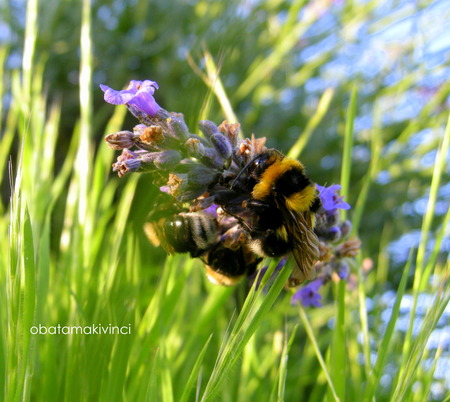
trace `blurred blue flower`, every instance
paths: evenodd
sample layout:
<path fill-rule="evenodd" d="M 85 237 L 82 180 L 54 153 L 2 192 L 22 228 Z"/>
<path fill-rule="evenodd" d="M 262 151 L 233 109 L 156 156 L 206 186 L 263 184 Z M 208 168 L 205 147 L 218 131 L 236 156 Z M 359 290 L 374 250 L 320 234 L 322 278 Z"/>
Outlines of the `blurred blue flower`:
<path fill-rule="evenodd" d="M 337 268 L 337 272 L 339 277 L 344 280 L 348 278 L 350 274 L 350 268 L 348 264 L 346 262 L 342 261 L 341 261 Z"/>
<path fill-rule="evenodd" d="M 350 205 L 344 201 L 342 197 L 336 194 L 342 187 L 339 185 L 332 185 L 328 187 L 329 188 L 316 184 L 316 186 L 319 191 L 319 196 L 321 200 L 323 208 L 328 212 L 332 212 L 338 209 L 346 209 L 344 210 L 350 209 Z"/>
<path fill-rule="evenodd" d="M 156 102 L 153 96 L 155 90 L 159 88 L 156 82 L 148 80 L 142 81 L 132 80 L 126 90 L 115 90 L 105 85 L 100 85 L 100 87 L 104 92 L 104 100 L 109 103 L 115 105 L 120 105 L 124 104 L 139 111 L 151 116 L 155 116 L 160 109 L 160 107 Z"/>
<path fill-rule="evenodd" d="M 321 307 L 322 305 L 321 301 L 322 297 L 318 292 L 323 283 L 322 279 L 320 278 L 311 282 L 305 286 L 301 288 L 295 292 L 291 299 L 291 303 L 294 304 L 300 302 L 303 306 L 308 307 L 313 306 L 317 307 Z"/>

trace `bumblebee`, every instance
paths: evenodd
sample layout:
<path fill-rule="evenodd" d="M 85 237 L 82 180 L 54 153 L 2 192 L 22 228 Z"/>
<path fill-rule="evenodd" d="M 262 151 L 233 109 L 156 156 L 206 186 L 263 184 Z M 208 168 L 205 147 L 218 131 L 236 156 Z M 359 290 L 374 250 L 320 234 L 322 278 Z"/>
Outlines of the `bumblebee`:
<path fill-rule="evenodd" d="M 315 219 L 315 214 L 321 206 L 321 202 L 314 184 L 307 176 L 303 164 L 296 160 L 288 158 L 275 149 L 267 149 L 251 160 L 237 175 L 231 185 L 229 192 L 225 191 L 218 195 L 217 201 L 224 209 L 228 213 L 236 218 L 249 234 L 251 238 L 251 247 L 254 253 L 262 256 L 277 257 L 292 252 L 296 262 L 296 266 L 289 281 L 289 286 L 296 286 L 305 280 L 314 278 L 314 266 L 320 257 L 318 236 L 314 233 Z"/>
<path fill-rule="evenodd" d="M 151 220 L 144 225 L 145 232 L 150 241 L 156 246 L 161 245 L 168 254 L 179 253 L 188 253 L 193 257 L 201 258 L 205 266 L 207 278 L 214 284 L 229 286 L 236 285 L 243 277 L 253 274 L 262 259 L 254 254 L 249 245 L 248 238 L 242 231 L 236 230 L 236 222 L 230 222 L 230 219 L 223 221 L 220 225 L 216 217 L 204 212 L 184 212 L 160 218 L 156 220 Z"/>

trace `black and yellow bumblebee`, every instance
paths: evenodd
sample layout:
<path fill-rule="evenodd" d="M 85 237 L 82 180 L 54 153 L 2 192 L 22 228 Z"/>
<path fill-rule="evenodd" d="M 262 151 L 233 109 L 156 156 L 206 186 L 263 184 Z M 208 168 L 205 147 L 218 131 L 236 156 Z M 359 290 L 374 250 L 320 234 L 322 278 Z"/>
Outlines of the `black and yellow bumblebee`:
<path fill-rule="evenodd" d="M 214 283 L 228 286 L 236 284 L 244 277 L 253 274 L 264 257 L 280 257 L 292 252 L 296 265 L 289 280 L 288 286 L 295 286 L 314 277 L 314 265 L 320 259 L 319 240 L 314 232 L 315 214 L 321 206 L 320 198 L 313 182 L 307 176 L 302 162 L 286 157 L 276 149 L 267 149 L 254 157 L 234 175 L 227 175 L 228 182 L 218 184 L 210 189 L 209 196 L 223 210 L 226 217 L 219 218 L 202 210 L 193 212 L 175 212 L 161 208 L 156 211 L 166 210 L 165 215 L 156 219 L 150 219 L 145 226 L 147 235 L 154 245 L 160 245 L 169 253 L 190 253 L 191 257 L 198 257 L 204 262 L 208 278 Z"/>
<path fill-rule="evenodd" d="M 202 260 L 205 266 L 207 278 L 214 284 L 229 286 L 237 284 L 241 279 L 254 273 L 262 259 L 254 254 L 247 240 L 242 238 L 231 241 L 232 233 L 227 234 L 228 230 L 233 231 L 229 224 L 221 224 L 219 232 L 219 224 L 216 216 L 203 212 L 182 212 L 153 220 L 149 220 L 144 227 L 147 236 L 155 246 L 161 245 L 168 254 L 179 253 L 188 253 L 194 258 L 198 257 Z"/>
<path fill-rule="evenodd" d="M 238 174 L 234 179 L 229 189 L 218 193 L 215 201 L 223 207 L 226 212 L 238 219 L 240 223 L 249 233 L 251 240 L 251 247 L 254 253 L 262 256 L 277 257 L 292 252 L 296 262 L 296 266 L 289 281 L 289 286 L 295 286 L 314 277 L 314 266 L 320 256 L 318 236 L 314 233 L 315 219 L 315 214 L 321 206 L 321 202 L 314 184 L 307 176 L 303 164 L 296 160 L 286 157 L 280 152 L 274 149 L 267 149 L 253 158 Z"/>

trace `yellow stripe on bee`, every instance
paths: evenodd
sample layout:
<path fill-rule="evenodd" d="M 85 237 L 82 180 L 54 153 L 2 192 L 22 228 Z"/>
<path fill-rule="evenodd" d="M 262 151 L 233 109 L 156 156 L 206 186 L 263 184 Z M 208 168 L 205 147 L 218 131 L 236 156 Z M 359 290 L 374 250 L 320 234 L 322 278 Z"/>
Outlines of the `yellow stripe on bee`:
<path fill-rule="evenodd" d="M 270 195 L 272 191 L 274 184 L 278 178 L 288 171 L 292 169 L 296 169 L 303 170 L 304 168 L 302 164 L 298 161 L 293 159 L 284 158 L 281 160 L 275 162 L 266 169 L 261 176 L 260 180 L 254 187 L 252 193 L 252 197 L 258 200 L 262 200 Z"/>
<path fill-rule="evenodd" d="M 285 226 L 284 225 L 282 226 L 276 230 L 276 234 L 278 238 L 283 240 L 283 241 L 287 242 L 289 241 L 289 237 Z"/>
<path fill-rule="evenodd" d="M 314 186 L 308 186 L 301 190 L 291 195 L 285 199 L 287 207 L 291 210 L 300 212 L 309 210 L 311 205 L 314 200 L 316 196 L 316 190 Z"/>

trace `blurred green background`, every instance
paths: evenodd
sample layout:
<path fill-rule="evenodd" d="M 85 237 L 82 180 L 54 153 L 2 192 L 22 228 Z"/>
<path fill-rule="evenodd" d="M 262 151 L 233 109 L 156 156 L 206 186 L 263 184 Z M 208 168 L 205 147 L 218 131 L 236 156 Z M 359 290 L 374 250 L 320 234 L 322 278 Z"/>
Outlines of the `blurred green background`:
<path fill-rule="evenodd" d="M 418 257 L 413 268 L 423 267 L 424 254 L 429 265 L 425 279 L 431 273 L 429 284 L 416 285 L 413 273 L 408 276 L 407 288 L 427 306 L 443 278 L 450 248 L 448 225 L 450 163 L 443 139 L 450 107 L 450 3 L 445 0 L 358 0 L 263 0 L 231 1 L 158 0 L 100 1 L 12 0 L 0 2 L 1 134 L 0 167 L 2 234 L 10 233 L 10 243 L 3 241 L 3 248 L 13 250 L 1 260 L 4 274 L 25 243 L 14 236 L 14 221 L 26 228 L 26 213 L 9 214 L 11 186 L 8 176 L 8 160 L 15 177 L 23 168 L 23 197 L 12 198 L 20 204 L 24 198 L 30 211 L 37 268 L 42 254 L 49 258 L 43 280 L 38 267 L 36 303 L 45 305 L 52 322 L 73 322 L 78 307 L 85 319 L 120 316 L 126 323 L 130 315 L 143 335 L 151 298 L 161 274 L 166 254 L 147 243 L 141 227 L 157 192 L 148 177 L 117 179 L 108 166 L 118 154 L 106 149 L 103 137 L 110 130 L 131 129 L 138 121 L 104 102 L 99 83 L 121 90 L 132 79 L 157 81 L 160 87 L 154 97 L 165 109 L 183 113 L 192 133 L 201 117 L 220 123 L 230 111 L 219 101 L 228 99 L 245 135 L 267 136 L 268 145 L 287 153 L 300 138 L 301 158 L 314 182 L 328 185 L 340 182 L 346 124 L 351 93 L 356 89 L 357 99 L 353 130 L 350 183 L 347 200 L 358 212 L 349 217 L 358 223 L 358 234 L 364 244 L 357 271 L 364 260 L 365 290 L 352 298 L 349 316 L 358 317 L 358 305 L 367 293 L 368 328 L 362 327 L 377 339 L 384 331 L 409 253 Z M 76 390 L 86 401 L 101 394 L 106 401 L 110 395 L 104 388 L 123 375 L 127 380 L 127 398 L 143 394 L 138 385 L 145 363 L 130 360 L 127 375 L 109 368 L 110 377 L 96 383 L 95 368 L 90 380 L 66 379 L 78 370 L 78 362 L 69 351 L 81 350 L 85 359 L 98 345 L 85 347 L 62 338 L 51 346 L 44 342 L 36 347 L 41 357 L 37 365 L 49 369 L 52 352 L 67 350 L 67 356 L 60 357 L 66 370 L 54 394 L 47 389 L 53 375 L 37 377 L 44 391 L 35 397 L 67 395 L 68 390 Z M 16 328 L 3 337 L 3 354 L 21 347 L 21 325 L 24 275 L 2 275 L 0 282 L 7 289 L 1 294 L 10 311 L 1 318 L 4 328 Z M 449 314 L 448 307 L 439 324 L 435 342 L 430 350 L 439 355 L 435 382 L 430 380 L 421 392 L 432 400 L 440 400 L 450 386 L 448 375 L 450 362 Z M 229 301 L 215 331 L 223 331 L 245 293 L 207 289 L 206 294 Z M 323 392 L 312 385 L 320 370 L 311 351 L 303 364 L 312 374 L 301 383 L 314 400 L 321 400 Z M 323 351 L 330 339 L 327 322 L 335 312 L 311 313 Z M 437 190 L 430 187 L 441 145 L 445 163 Z M 211 59 L 217 67 L 226 96 L 217 96 L 212 85 Z M 409 309 L 416 310 L 411 294 L 402 299 L 403 323 L 397 325 L 405 333 Z M 76 183 L 88 193 L 86 221 L 75 222 L 83 201 Z M 382 376 L 378 399 L 387 400 L 394 386 Z M 192 292 L 198 291 L 196 303 L 203 303 L 205 286 L 194 274 Z M 179 358 L 173 370 L 190 371 L 193 361 Z M 170 352 L 150 363 L 166 367 L 173 357 Z M 117 341 L 113 341 L 104 348 L 117 358 Z M 124 350 L 141 351 L 137 337 Z M 11 355 L 1 374 L 17 367 Z M 282 314 L 267 320 L 283 329 Z M 206 324 L 199 346 L 214 330 Z M 88 25 L 92 42 L 79 41 Z M 98 361 L 99 367 L 109 367 L 108 353 Z M 76 260 L 77 247 L 85 251 L 85 260 Z M 364 352 L 367 356 L 379 345 L 375 340 Z M 395 346 L 394 360 L 402 354 L 401 342 Z M 295 390 L 287 388 L 286 400 L 294 400 Z M 86 164 L 93 179 L 81 177 Z M 395 370 L 395 364 L 385 367 L 388 378 Z M 355 350 L 361 333 L 352 333 Z M 302 348 L 294 345 L 294 356 L 302 356 Z M 90 14 L 82 20 L 83 3 Z M 171 332 L 175 345 L 184 342 Z M 268 332 L 280 333 L 266 322 Z M 87 246 L 91 240 L 95 250 L 90 254 Z M 82 67 L 89 78 L 79 76 Z M 13 380 L 10 389 L 21 388 Z M 92 387 L 79 387 L 83 380 Z M 358 394 L 358 386 L 347 397 Z M 433 197 L 433 211 L 427 201 Z M 128 201 L 130 211 L 122 212 Z M 221 398 L 233 400 L 226 392 Z M 284 308 L 290 304 L 285 296 Z"/>

